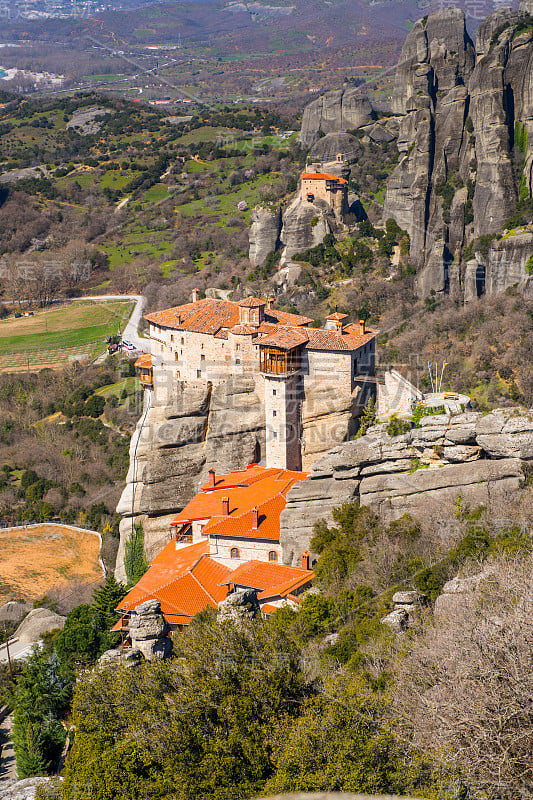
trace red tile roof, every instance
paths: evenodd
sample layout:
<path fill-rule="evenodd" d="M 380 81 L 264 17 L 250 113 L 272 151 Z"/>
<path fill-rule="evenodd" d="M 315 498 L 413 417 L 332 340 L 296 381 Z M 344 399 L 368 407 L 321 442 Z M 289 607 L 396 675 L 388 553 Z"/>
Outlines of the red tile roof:
<path fill-rule="evenodd" d="M 232 473 L 215 478 L 215 487 L 210 487 L 208 483 L 203 488 L 172 521 L 171 526 L 181 526 L 196 520 L 208 519 L 202 531 L 207 536 L 230 538 L 250 538 L 278 542 L 280 534 L 280 515 L 286 504 L 286 494 L 295 483 L 306 478 L 307 473 L 251 465 L 246 471 Z M 223 514 L 222 497 L 227 497 L 229 501 L 229 514 Z M 259 523 L 257 528 L 253 528 L 253 511 L 257 507 Z"/>
<path fill-rule="evenodd" d="M 313 571 L 287 566 L 282 564 L 252 560 L 239 566 L 225 578 L 225 584 L 257 589 L 259 600 L 286 597 L 294 590 L 312 581 L 314 575 Z"/>
<path fill-rule="evenodd" d="M 378 330 L 372 330 L 367 328 L 365 333 L 361 335 L 358 325 L 349 325 L 344 327 L 342 331 L 333 331 L 315 328 L 306 328 L 308 335 L 308 342 L 306 346 L 309 349 L 315 349 L 325 351 L 350 351 L 355 350 L 374 339 L 379 332 Z"/>
<path fill-rule="evenodd" d="M 258 330 L 257 326 L 253 326 L 248 324 L 240 324 L 231 328 L 231 333 L 237 335 L 258 335 Z"/>
<path fill-rule="evenodd" d="M 289 350 L 307 343 L 309 337 L 306 328 L 287 328 L 279 326 L 277 330 L 266 336 L 261 338 L 257 343 L 261 346 L 265 346 L 274 347 L 285 350 Z"/>
<path fill-rule="evenodd" d="M 134 362 L 134 366 L 138 368 L 149 369 L 152 367 L 152 357 L 150 353 L 146 354 L 143 354 L 137 358 L 138 359 Z"/>
<path fill-rule="evenodd" d="M 345 320 L 348 316 L 349 315 L 343 313 L 335 312 L 326 317 L 327 320 L 340 321 Z"/>
<path fill-rule="evenodd" d="M 301 176 L 302 180 L 318 180 L 333 181 L 337 182 L 341 184 L 347 184 L 347 181 L 345 179 L 335 175 L 326 173 L 303 173 Z"/>
<path fill-rule="evenodd" d="M 240 307 L 250 308 L 254 308 L 266 305 L 266 301 L 253 297 L 249 297 L 237 302 Z"/>
<path fill-rule="evenodd" d="M 149 599 L 159 599 L 162 612 L 169 621 L 184 624 L 189 622 L 191 617 L 208 606 L 214 607 L 226 596 L 227 592 L 222 585 L 230 570 L 209 557 L 209 543 L 205 541 L 177 550 L 174 541 L 171 541 L 152 562 L 147 572 L 119 604 L 119 609 L 132 611 L 141 603 Z"/>
<path fill-rule="evenodd" d="M 147 320 L 153 324 L 163 327 L 213 335 L 218 334 L 221 330 L 233 328 L 240 323 L 239 303 L 217 299 L 206 298 L 197 302 L 188 303 L 181 306 L 154 312 L 146 316 Z M 306 317 L 279 311 L 272 309 L 267 309 L 265 316 L 267 322 L 292 326 L 308 325 L 312 320 Z"/>

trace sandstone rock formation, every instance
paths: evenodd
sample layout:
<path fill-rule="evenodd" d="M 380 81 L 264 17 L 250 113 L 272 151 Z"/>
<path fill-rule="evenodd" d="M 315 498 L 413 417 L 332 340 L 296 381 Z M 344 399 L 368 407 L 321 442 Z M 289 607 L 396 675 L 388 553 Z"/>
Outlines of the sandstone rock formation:
<path fill-rule="evenodd" d="M 170 657 L 172 653 L 172 641 L 167 635 L 170 631 L 170 627 L 161 612 L 160 602 L 156 599 L 147 601 L 135 607 L 135 612 L 130 615 L 129 629 L 133 651 L 138 650 L 148 662 L 158 658 L 165 659 Z"/>
<path fill-rule="evenodd" d="M 251 225 L 249 235 L 249 260 L 254 267 L 264 264 L 266 258 L 269 253 L 278 249 L 280 244 L 280 236 L 282 224 L 281 211 L 280 207 L 274 208 L 258 206 L 251 211 Z"/>
<path fill-rule="evenodd" d="M 465 245 L 478 236 L 501 233 L 506 219 L 513 213 L 520 192 L 532 195 L 533 143 L 533 26 L 524 23 L 525 3 L 519 13 L 504 9 L 494 12 L 479 26 L 475 49 L 466 31 L 463 13 L 457 9 L 448 9 L 428 16 L 414 25 L 405 42 L 396 75 L 392 104 L 395 112 L 401 115 L 398 140 L 399 162 L 388 182 L 383 218 L 393 217 L 411 236 L 411 255 L 418 268 L 417 287 L 420 298 L 432 292 L 465 292 L 467 301 L 481 292 L 494 293 L 524 280 L 524 265 L 533 250 L 529 237 L 514 247 L 498 242 L 484 267 L 484 284 L 473 285 L 473 267 L 466 273 L 461 267 Z M 521 126 L 528 132 L 522 180 L 513 167 L 515 133 Z"/>
<path fill-rule="evenodd" d="M 283 225 L 281 233 L 282 252 L 281 261 L 282 266 L 290 261 L 293 256 L 321 243 L 326 235 L 330 233 L 335 224 L 335 217 L 332 210 L 326 204 L 317 200 L 313 203 L 301 203 L 298 197 L 296 202 L 292 203 L 283 216 Z"/>
<path fill-rule="evenodd" d="M 328 171 L 336 175 L 335 168 L 337 161 L 337 155 L 342 155 L 342 162 L 344 169 L 348 168 L 357 162 L 361 152 L 361 146 L 355 136 L 345 133 L 334 132 L 328 134 L 317 140 L 310 150 L 309 155 L 310 162 L 318 162 L 321 164 L 328 164 Z"/>
<path fill-rule="evenodd" d="M 38 641 L 42 635 L 56 629 L 61 629 L 65 626 L 66 617 L 57 614 L 45 608 L 36 608 L 29 612 L 17 629 L 14 635 L 19 641 L 30 643 Z"/>
<path fill-rule="evenodd" d="M 361 438 L 340 444 L 313 465 L 310 477 L 294 486 L 288 494 L 286 507 L 281 516 L 281 539 L 284 563 L 298 565 L 301 552 L 309 548 L 315 522 L 320 519 L 332 520 L 331 509 L 355 500 L 376 510 L 386 520 L 397 519 L 406 512 L 422 519 L 433 513 L 440 519 L 452 512 L 460 494 L 467 506 L 487 505 L 497 497 L 506 497 L 508 502 L 523 484 L 523 462 L 533 462 L 533 414 L 511 410 L 497 410 L 485 416 L 479 412 L 423 417 L 420 428 L 414 428 L 402 435 L 392 438 L 386 433 L 385 425 L 374 426 Z"/>
<path fill-rule="evenodd" d="M 58 782 L 64 780 L 60 777 L 33 777 L 20 780 L 5 781 L 2 785 L 0 792 L 0 796 L 1 800 L 35 800 L 38 789 L 44 790 L 48 787 L 53 788 Z"/>
<path fill-rule="evenodd" d="M 167 403 L 162 399 L 147 411 L 140 419 L 130 445 L 130 465 L 126 486 L 116 511 L 124 516 L 120 524 L 121 540 L 117 559 L 116 576 L 120 581 L 125 579 L 124 558 L 125 542 L 131 536 L 135 519 L 142 519 L 145 539 L 145 552 L 150 560 L 169 539 L 171 520 L 196 493 L 207 478 L 208 469 L 212 467 L 218 472 L 228 472 L 258 460 L 265 447 L 265 427 L 264 410 L 252 378 L 237 376 L 213 388 L 179 385 L 170 391 Z"/>
<path fill-rule="evenodd" d="M 376 116 L 371 104 L 359 88 L 351 87 L 344 89 L 327 92 L 308 105 L 303 112 L 300 140 L 306 146 L 310 146 L 316 141 L 319 133 L 345 132 L 356 129 L 371 122 Z"/>
<path fill-rule="evenodd" d="M 230 620 L 234 622 L 246 618 L 254 618 L 260 614 L 260 605 L 257 596 L 257 590 L 246 589 L 234 592 L 218 603 L 218 618 L 221 620 Z"/>
<path fill-rule="evenodd" d="M 429 602 L 427 597 L 418 593 L 417 591 L 397 591 L 391 599 L 394 606 L 393 610 L 380 621 L 387 625 L 393 630 L 397 632 L 402 632 L 417 621 L 423 608 L 427 607 Z"/>
<path fill-rule="evenodd" d="M 0 606 L 0 622 L 11 622 L 16 624 L 20 624 L 26 615 L 31 611 L 33 607 L 31 604 L 20 601 L 9 601 Z"/>

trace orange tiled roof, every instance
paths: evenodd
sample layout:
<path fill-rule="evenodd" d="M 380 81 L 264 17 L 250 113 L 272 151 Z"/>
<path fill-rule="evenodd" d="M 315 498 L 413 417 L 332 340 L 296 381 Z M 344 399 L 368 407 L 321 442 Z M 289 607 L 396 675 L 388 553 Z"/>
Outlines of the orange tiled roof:
<path fill-rule="evenodd" d="M 288 566 L 278 563 L 253 560 L 239 566 L 225 578 L 225 583 L 257 589 L 259 593 L 257 597 L 261 600 L 276 597 L 286 597 L 291 591 L 311 581 L 314 576 L 312 571 Z"/>
<path fill-rule="evenodd" d="M 348 316 L 349 315 L 338 312 L 335 312 L 326 317 L 327 320 L 340 321 L 345 320 Z"/>
<path fill-rule="evenodd" d="M 188 622 L 192 616 L 208 606 L 214 607 L 226 596 L 227 592 L 222 585 L 230 570 L 209 557 L 209 543 L 205 541 L 177 550 L 172 540 L 152 562 L 147 572 L 119 604 L 119 610 L 133 610 L 141 603 L 149 599 L 160 600 L 162 613 L 169 621 L 183 624 Z"/>
<path fill-rule="evenodd" d="M 252 297 L 248 297 L 238 302 L 239 307 L 254 308 L 267 305 L 265 301 L 258 298 Z"/>
<path fill-rule="evenodd" d="M 307 473 L 278 469 L 267 468 L 251 465 L 246 471 L 233 473 L 215 479 L 215 487 L 211 487 L 207 484 L 174 519 L 170 525 L 177 526 L 185 525 L 195 520 L 208 520 L 202 530 L 205 535 L 228 538 L 252 538 L 279 542 L 280 528 L 280 515 L 286 504 L 286 494 L 295 483 L 306 478 Z M 222 497 L 227 497 L 229 501 L 229 512 L 226 516 L 223 512 Z M 253 511 L 258 508 L 258 527 L 253 529 Z"/>
<path fill-rule="evenodd" d="M 346 184 L 347 182 L 345 179 L 335 175 L 326 173 L 303 173 L 301 176 L 302 180 L 317 180 L 334 181 L 342 184 Z"/>
<path fill-rule="evenodd" d="M 349 351 L 357 349 L 365 344 L 375 338 L 379 331 L 375 330 L 367 329 L 365 334 L 361 334 L 357 325 L 349 325 L 344 327 L 342 331 L 333 331 L 316 328 L 306 328 L 308 336 L 307 348 L 328 351 Z"/>
<path fill-rule="evenodd" d="M 152 357 L 150 353 L 146 354 L 143 354 L 137 358 L 138 359 L 134 362 L 134 366 L 138 368 L 149 369 L 152 367 Z"/>
<path fill-rule="evenodd" d="M 235 326 L 231 329 L 231 333 L 238 335 L 258 335 L 258 330 L 257 326 L 253 326 L 248 324 L 240 324 Z"/>
<path fill-rule="evenodd" d="M 309 337 L 306 328 L 288 328 L 279 326 L 277 330 L 259 340 L 258 345 L 263 346 L 274 347 L 285 350 L 289 350 L 307 343 Z"/>
<path fill-rule="evenodd" d="M 239 308 L 239 303 L 217 299 L 205 298 L 205 299 L 164 310 L 154 312 L 146 316 L 147 320 L 153 324 L 163 327 L 213 335 L 217 335 L 221 330 L 233 328 L 240 323 Z M 309 324 L 312 320 L 306 317 L 284 312 L 279 312 L 274 309 L 268 309 L 265 315 L 266 321 L 291 326 L 300 326 Z"/>

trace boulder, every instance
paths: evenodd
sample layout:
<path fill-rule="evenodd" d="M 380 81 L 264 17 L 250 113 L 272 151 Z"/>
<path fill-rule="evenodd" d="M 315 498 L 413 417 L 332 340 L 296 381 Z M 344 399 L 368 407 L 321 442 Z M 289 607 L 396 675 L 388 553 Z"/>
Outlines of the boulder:
<path fill-rule="evenodd" d="M 20 624 L 26 615 L 31 611 L 33 607 L 31 604 L 20 601 L 9 601 L 0 606 L 0 622 L 10 622 L 16 624 Z"/>
<path fill-rule="evenodd" d="M 244 618 L 254 618 L 260 614 L 260 605 L 257 596 L 257 591 L 252 589 L 245 589 L 234 592 L 218 603 L 218 619 L 225 620 L 237 621 Z"/>
<path fill-rule="evenodd" d="M 37 608 L 30 611 L 16 631 L 14 635 L 19 641 L 30 643 L 38 641 L 42 635 L 56 629 L 63 629 L 67 618 L 45 608 Z"/>
<path fill-rule="evenodd" d="M 309 147 L 316 141 L 319 133 L 345 132 L 350 130 L 354 130 L 373 121 L 376 116 L 369 99 L 363 95 L 360 89 L 355 87 L 340 90 L 330 91 L 311 102 L 303 111 L 300 140 L 304 146 Z"/>
<path fill-rule="evenodd" d="M 137 668 L 142 662 L 144 660 L 141 651 L 137 648 L 123 648 L 119 647 L 119 648 L 109 650 L 104 652 L 98 661 L 98 664 L 103 667 L 111 665 L 123 666 L 129 668 Z"/>
<path fill-rule="evenodd" d="M 38 788 L 46 791 L 48 786 L 53 787 L 64 779 L 60 777 L 31 777 L 19 780 L 4 781 L 0 792 L 0 796 L 1 800 L 35 800 Z"/>

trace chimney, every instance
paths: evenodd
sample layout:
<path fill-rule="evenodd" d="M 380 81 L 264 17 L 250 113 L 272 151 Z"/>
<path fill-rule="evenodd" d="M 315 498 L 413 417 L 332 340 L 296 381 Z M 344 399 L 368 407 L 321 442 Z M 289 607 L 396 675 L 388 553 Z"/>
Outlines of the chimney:
<path fill-rule="evenodd" d="M 366 332 L 365 320 L 359 320 L 359 322 L 360 334 L 364 335 Z"/>
<path fill-rule="evenodd" d="M 301 568 L 305 570 L 309 570 L 310 568 L 310 554 L 307 550 L 302 553 L 301 558 Z"/>
<path fill-rule="evenodd" d="M 195 303 L 199 301 L 200 297 L 200 291 L 198 288 L 194 288 L 192 292 L 192 302 Z"/>
<path fill-rule="evenodd" d="M 223 497 L 222 500 L 222 515 L 224 516 L 228 516 L 229 514 L 229 497 Z"/>
<path fill-rule="evenodd" d="M 216 473 L 215 469 L 210 469 L 209 472 L 209 486 L 210 488 L 214 488 L 216 484 Z"/>
<path fill-rule="evenodd" d="M 257 530 L 259 525 L 259 515 L 258 508 L 256 507 L 252 509 L 252 528 L 253 530 Z"/>
<path fill-rule="evenodd" d="M 273 308 L 274 303 L 274 299 L 273 297 L 269 297 L 267 300 L 267 310 L 272 310 Z"/>

